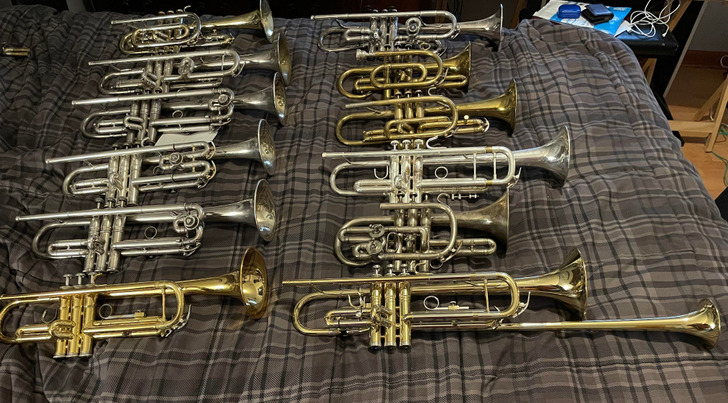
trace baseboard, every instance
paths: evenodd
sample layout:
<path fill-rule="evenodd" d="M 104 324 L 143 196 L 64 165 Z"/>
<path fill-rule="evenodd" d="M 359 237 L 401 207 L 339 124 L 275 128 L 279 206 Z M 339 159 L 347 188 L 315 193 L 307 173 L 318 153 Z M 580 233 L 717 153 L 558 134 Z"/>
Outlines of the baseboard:
<path fill-rule="evenodd" d="M 693 50 L 688 50 L 685 54 L 682 65 L 694 67 L 714 68 L 721 69 L 720 61 L 722 57 L 728 55 L 728 53 L 724 52 Z M 724 59 L 724 64 L 728 66 L 728 56 Z"/>

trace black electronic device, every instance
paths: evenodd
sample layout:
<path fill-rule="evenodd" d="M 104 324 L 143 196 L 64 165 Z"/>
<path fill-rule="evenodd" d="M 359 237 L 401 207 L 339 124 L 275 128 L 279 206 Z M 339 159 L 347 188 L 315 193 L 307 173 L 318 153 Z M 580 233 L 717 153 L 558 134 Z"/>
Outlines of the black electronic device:
<path fill-rule="evenodd" d="M 582 16 L 590 22 L 595 25 L 610 21 L 614 16 L 614 14 L 607 7 L 602 4 L 589 4 L 582 12 Z"/>

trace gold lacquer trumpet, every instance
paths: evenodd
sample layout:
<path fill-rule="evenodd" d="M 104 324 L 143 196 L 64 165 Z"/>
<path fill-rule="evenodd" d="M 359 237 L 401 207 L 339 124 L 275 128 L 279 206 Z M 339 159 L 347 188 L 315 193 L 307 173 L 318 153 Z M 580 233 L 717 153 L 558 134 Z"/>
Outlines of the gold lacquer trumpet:
<path fill-rule="evenodd" d="M 185 296 L 198 294 L 205 295 L 217 295 L 239 299 L 244 305 L 249 317 L 257 319 L 265 315 L 268 299 L 267 270 L 261 254 L 255 248 L 248 248 L 245 252 L 239 269 L 220 276 L 175 282 L 169 281 L 158 281 L 105 285 L 70 285 L 68 276 L 66 286 L 56 291 L 0 296 L 0 304 L 5 305 L 0 312 L 0 325 L 12 309 L 33 305 L 58 305 L 57 317 L 44 323 L 23 325 L 16 329 L 13 335 L 6 334 L 4 328 L 0 328 L 0 341 L 9 344 L 29 342 L 56 342 L 54 358 L 87 357 L 93 353 L 93 341 L 113 338 L 151 336 L 167 336 L 186 324 L 185 307 Z M 117 299 L 161 296 L 161 316 L 148 316 L 143 312 L 127 315 L 110 315 L 110 306 L 100 302 Z M 176 304 L 170 315 L 165 306 L 167 296 L 173 296 Z"/>
<path fill-rule="evenodd" d="M 417 329 L 519 331 L 654 331 L 683 333 L 698 337 L 709 349 L 717 344 L 720 333 L 720 312 L 712 301 L 705 299 L 701 301 L 697 310 L 684 315 L 638 319 L 594 320 L 524 323 L 507 322 L 522 313 L 529 304 L 520 302 L 521 293 L 554 299 L 583 315 L 586 309 L 587 289 L 585 264 L 578 250 L 573 250 L 560 268 L 541 276 L 513 278 L 504 273 L 488 272 L 460 274 L 433 274 L 397 275 L 390 273 L 369 278 L 346 278 L 284 281 L 283 286 L 307 286 L 311 287 L 352 285 L 357 288 L 337 290 L 320 290 L 303 296 L 293 309 L 293 323 L 297 330 L 306 335 L 331 336 L 363 333 L 368 335 L 370 348 L 411 347 L 411 332 Z M 305 304 L 319 300 L 337 300 L 347 298 L 350 306 L 329 311 L 324 317 L 325 327 L 306 326 L 300 319 Z M 451 302 L 448 307 L 441 307 L 435 295 L 482 295 L 485 299 L 485 308 L 479 309 Z M 490 294 L 509 296 L 511 302 L 504 308 L 492 307 L 490 301 Z M 412 310 L 412 296 L 424 296 L 424 310 Z"/>
<path fill-rule="evenodd" d="M 435 137 L 471 133 L 483 133 L 488 129 L 488 123 L 479 117 L 485 117 L 499 119 L 505 122 L 510 133 L 515 125 L 517 105 L 517 91 L 515 82 L 512 80 L 507 90 L 498 97 L 466 104 L 456 105 L 449 98 L 438 95 L 417 95 L 349 104 L 344 107 L 348 109 L 382 107 L 391 107 L 391 110 L 374 110 L 346 115 L 337 122 L 336 135 L 340 142 L 347 145 L 363 145 L 387 143 L 394 140 L 415 139 L 429 139 Z M 356 140 L 343 135 L 343 128 L 347 123 L 359 120 L 386 120 L 383 129 L 365 130 L 361 140 Z"/>

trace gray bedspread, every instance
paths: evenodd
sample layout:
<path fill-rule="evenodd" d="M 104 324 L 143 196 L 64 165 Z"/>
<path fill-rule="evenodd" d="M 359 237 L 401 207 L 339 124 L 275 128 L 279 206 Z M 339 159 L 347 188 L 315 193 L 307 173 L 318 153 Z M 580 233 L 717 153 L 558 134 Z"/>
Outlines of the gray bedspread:
<path fill-rule="evenodd" d="M 283 279 L 364 276 L 369 271 L 345 268 L 333 255 L 334 234 L 346 221 L 365 214 L 378 214 L 379 198 L 335 196 L 327 182 L 332 163 L 322 163 L 321 152 L 348 150 L 335 140 L 334 127 L 347 102 L 334 88 L 336 76 L 356 64 L 352 54 L 325 54 L 314 44 L 324 24 L 317 21 L 276 19 L 277 28 L 287 35 L 293 58 L 292 84 L 287 88 L 290 125 L 276 129 L 275 140 L 279 155 L 277 172 L 270 178 L 281 225 L 273 242 L 263 243 L 248 226 L 207 224 L 202 248 L 192 256 L 125 257 L 123 272 L 106 277 L 106 283 L 190 279 L 221 274 L 236 268 L 246 246 L 258 247 L 267 261 L 272 302 L 267 316 L 257 321 L 246 318 L 240 301 L 212 296 L 188 297 L 192 307 L 188 325 L 167 337 L 126 338 L 97 342 L 91 359 L 53 360 L 53 344 L 0 345 L 0 401 L 12 401 L 459 401 L 723 401 L 728 393 L 728 336 L 709 351 L 688 335 L 638 332 L 557 333 L 457 332 L 414 332 L 411 350 L 369 352 L 366 337 L 333 338 L 303 336 L 291 326 L 292 307 L 308 288 L 280 288 Z M 539 169 L 524 169 L 519 182 L 511 190 L 510 240 L 506 254 L 476 259 L 458 258 L 441 268 L 446 272 L 497 270 L 516 276 L 541 274 L 559 265 L 572 247 L 580 248 L 588 265 L 590 319 L 647 317 L 684 314 L 695 309 L 702 297 L 711 297 L 728 312 L 728 223 L 722 221 L 695 168 L 683 157 L 631 51 L 619 41 L 596 32 L 537 21 L 526 21 L 507 33 L 498 53 L 474 41 L 470 91 L 456 102 L 474 101 L 502 93 L 512 78 L 518 83 L 517 126 L 512 137 L 495 128 L 485 137 L 467 136 L 451 141 L 454 145 L 492 144 L 518 149 L 544 144 L 565 124 L 572 132 L 572 169 L 563 188 L 553 188 Z M 33 53 L 27 59 L 0 58 L 0 289 L 5 295 L 58 289 L 64 274 L 77 272 L 82 264 L 78 260 L 47 261 L 35 257 L 29 247 L 40 222 L 15 223 L 16 215 L 93 208 L 91 201 L 64 197 L 60 189 L 64 175 L 78 164 L 44 165 L 44 158 L 108 149 L 114 141 L 87 141 L 78 129 L 89 108 L 72 108 L 71 100 L 94 97 L 106 68 L 87 66 L 88 61 L 122 56 L 116 44 L 126 28 L 108 25 L 113 13 L 73 14 L 37 6 L 14 8 L 0 12 L 0 42 L 29 47 Z M 231 202 L 249 195 L 264 169 L 247 161 L 220 162 L 218 175 L 202 190 L 143 194 L 144 205 L 185 201 L 209 204 Z M 236 112 L 232 123 L 218 135 L 218 144 L 228 144 L 250 136 L 260 114 Z M 548 321 L 569 316 L 560 304 L 532 299 L 532 307 L 518 321 Z M 244 74 L 225 83 L 238 93 L 265 86 L 270 78 L 260 74 Z M 42 308 L 18 309 L 4 321 L 7 328 L 41 320 Z M 266 43 L 262 36 L 240 32 L 235 47 L 242 52 Z M 119 313 L 154 307 L 154 300 L 136 299 L 119 304 Z M 482 207 L 499 195 L 495 191 L 476 201 L 452 203 L 458 209 Z M 308 319 L 320 318 L 329 307 L 322 304 L 307 310 Z M 451 42 L 447 55 L 453 55 L 467 43 Z M 142 237 L 143 228 L 134 228 L 127 237 Z"/>

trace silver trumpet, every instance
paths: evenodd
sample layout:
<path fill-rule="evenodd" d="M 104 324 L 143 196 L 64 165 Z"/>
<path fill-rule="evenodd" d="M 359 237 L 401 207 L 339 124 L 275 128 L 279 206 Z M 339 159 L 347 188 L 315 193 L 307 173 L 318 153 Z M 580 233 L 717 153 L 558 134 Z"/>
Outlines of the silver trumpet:
<path fill-rule="evenodd" d="M 361 267 L 373 262 L 389 262 L 386 266 L 386 271 L 397 274 L 405 273 L 412 274 L 429 271 L 430 267 L 438 268 L 445 262 L 456 256 L 485 256 L 495 252 L 498 244 L 506 248 L 509 228 L 509 194 L 507 190 L 496 202 L 479 209 L 466 212 L 456 212 L 442 202 L 381 203 L 379 207 L 390 215 L 361 217 L 351 220 L 342 226 L 335 239 L 334 252 L 338 259 L 344 264 L 355 267 Z M 459 236 L 458 228 L 466 228 L 489 234 L 486 238 L 476 238 Z M 445 238 L 436 238 L 434 232 L 436 227 L 447 228 L 449 235 Z M 373 267 L 377 273 L 382 269 L 381 265 Z"/>
<path fill-rule="evenodd" d="M 263 70 L 277 72 L 281 75 L 285 84 L 290 82 L 291 62 L 287 42 L 284 36 L 277 34 L 273 43 L 252 53 L 240 55 L 232 49 L 202 50 L 169 54 L 148 55 L 121 59 L 102 60 L 89 62 L 89 66 L 115 66 L 118 70 L 105 75 L 99 83 L 99 91 L 104 94 L 128 94 L 158 91 L 164 83 L 169 85 L 168 91 L 173 91 L 214 87 L 221 85 L 224 77 L 239 75 L 243 70 Z M 162 63 L 164 70 L 158 75 L 148 67 L 148 63 Z"/>
<path fill-rule="evenodd" d="M 478 35 L 489 39 L 498 45 L 502 36 L 502 5 L 499 10 L 488 18 L 459 24 L 453 14 L 447 11 L 387 12 L 348 14 L 315 15 L 310 18 L 316 20 L 335 20 L 338 26 L 327 29 L 320 35 L 318 44 L 320 49 L 327 52 L 338 52 L 356 50 L 357 59 L 361 60 L 373 56 L 374 52 L 391 51 L 406 49 L 420 49 L 443 53 L 446 47 L 443 40 L 456 38 L 460 33 Z M 423 20 L 434 18 L 445 19 L 444 23 L 427 23 Z M 400 25 L 399 18 L 406 18 L 405 24 Z M 355 23 L 346 23 L 341 20 L 355 20 Z M 361 22 L 368 21 L 368 24 Z"/>
<path fill-rule="evenodd" d="M 546 170 L 555 178 L 558 185 L 564 185 L 570 166 L 570 133 L 567 126 L 563 126 L 552 140 L 541 146 L 528 149 L 513 151 L 501 146 L 483 147 L 425 148 L 422 140 L 393 142 L 395 150 L 322 153 L 322 159 L 343 159 L 347 161 L 336 166 L 330 176 L 330 185 L 335 193 L 347 196 L 370 195 L 388 195 L 394 192 L 400 192 L 412 182 L 413 191 L 434 194 L 446 193 L 458 197 L 464 193 L 473 196 L 484 192 L 492 186 L 506 186 L 512 183 L 516 177 L 516 168 L 520 166 L 536 167 Z M 357 180 L 351 190 L 339 188 L 338 176 L 342 171 L 351 169 L 374 169 L 376 178 Z M 449 167 L 472 167 L 472 173 L 461 177 L 449 177 Z M 478 166 L 491 167 L 489 174 L 480 176 Z M 408 167 L 416 167 L 416 171 L 402 172 L 404 164 Z M 432 170 L 435 177 L 430 179 L 425 178 L 424 173 Z M 384 175 L 375 170 L 379 169 L 384 170 Z M 504 174 L 499 176 L 499 170 L 505 170 Z"/>
<path fill-rule="evenodd" d="M 63 180 L 63 193 L 70 196 L 93 195 L 107 194 L 110 187 L 117 186 L 137 187 L 134 191 L 144 192 L 162 190 L 175 190 L 183 188 L 203 188 L 216 173 L 215 161 L 226 159 L 253 160 L 260 162 L 270 176 L 275 169 L 275 147 L 268 123 L 264 120 L 260 120 L 256 136 L 244 141 L 218 148 L 211 142 L 202 141 L 159 146 L 137 147 L 47 159 L 46 163 L 51 164 L 73 162 L 84 162 L 84 165 L 71 171 Z M 154 166 L 152 175 L 143 176 L 140 171 L 134 170 L 127 181 L 123 181 L 122 174 L 113 170 L 123 156 L 132 159 L 130 166 L 135 167 L 147 165 Z M 102 177 L 78 179 L 91 172 L 103 173 Z"/>
<path fill-rule="evenodd" d="M 219 34 L 217 30 L 226 29 L 239 29 L 258 30 L 262 31 L 268 40 L 272 41 L 274 27 L 272 13 L 266 0 L 260 0 L 258 9 L 249 13 L 234 17 L 219 19 L 203 23 L 196 14 L 182 10 L 175 12 L 155 16 L 112 21 L 111 25 L 130 25 L 135 30 L 124 36 L 120 42 L 120 47 L 123 52 L 129 54 L 152 53 L 171 51 L 177 51 L 181 48 L 193 47 L 227 46 L 233 42 L 234 37 L 227 34 Z"/>
<path fill-rule="evenodd" d="M 233 110 L 258 110 L 274 114 L 280 124 L 285 124 L 286 112 L 286 97 L 284 84 L 279 74 L 275 73 L 270 87 L 248 94 L 235 95 L 232 90 L 223 87 L 187 90 L 173 92 L 121 95 L 73 101 L 73 106 L 127 104 L 121 107 L 93 112 L 82 121 L 82 133 L 88 138 L 131 137 L 137 139 L 129 143 L 156 142 L 156 133 L 192 133 L 208 131 L 217 131 L 231 121 Z M 157 104 L 155 116 L 145 119 L 138 119 L 133 112 L 139 109 L 138 103 L 152 103 Z"/>
<path fill-rule="evenodd" d="M 108 208 L 100 206 L 96 209 L 67 212 L 39 214 L 15 217 L 17 222 L 35 221 L 52 221 L 42 226 L 37 232 L 32 243 L 33 252 L 40 257 L 51 259 L 85 258 L 83 272 L 114 272 L 119 270 L 121 256 L 151 256 L 165 254 L 191 255 L 201 246 L 204 223 L 230 223 L 254 226 L 263 240 L 270 241 L 274 237 L 277 225 L 273 196 L 267 181 L 261 179 L 257 183 L 253 197 L 234 203 L 203 208 L 201 205 L 188 203 L 182 204 Z M 123 239 L 124 223 L 141 224 L 170 223 L 177 236 L 167 237 L 157 237 L 157 229 L 151 225 L 145 229 L 145 239 Z M 88 229 L 88 238 L 58 240 L 51 242 L 44 248 L 41 243 L 46 234 L 52 229 L 83 227 Z"/>

